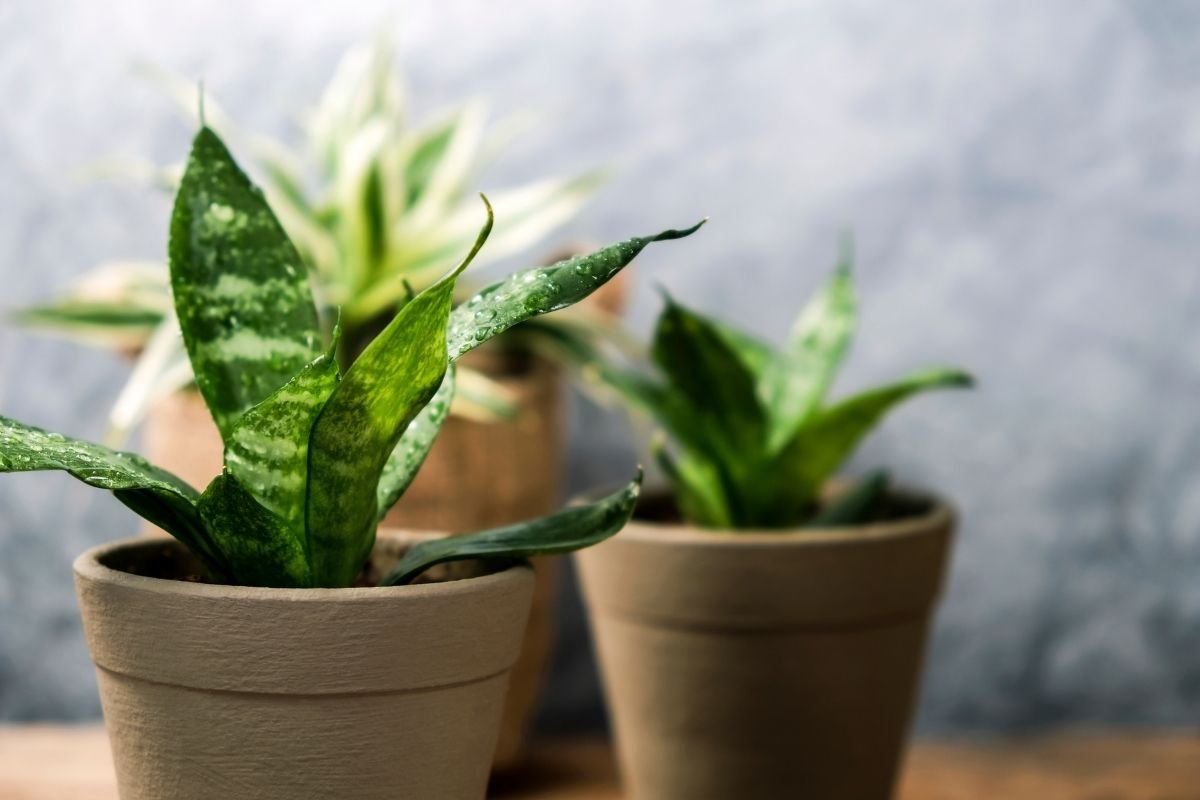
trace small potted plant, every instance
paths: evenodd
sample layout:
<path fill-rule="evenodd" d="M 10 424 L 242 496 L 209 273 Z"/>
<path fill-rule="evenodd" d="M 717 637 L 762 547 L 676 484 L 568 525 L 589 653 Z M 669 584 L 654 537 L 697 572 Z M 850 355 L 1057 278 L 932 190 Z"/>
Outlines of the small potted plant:
<path fill-rule="evenodd" d="M 691 229 L 635 239 L 547 268 L 519 272 L 452 309 L 455 280 L 486 240 L 492 216 L 459 266 L 405 304 L 344 373 L 334 355 L 341 333 L 322 331 L 303 262 L 266 203 L 211 129 L 197 134 L 171 217 L 170 266 L 175 308 L 195 378 L 224 442 L 224 468 L 203 492 L 137 456 L 47 432 L 0 417 L 0 471 L 61 470 L 103 489 L 178 541 L 142 538 L 94 548 L 76 559 L 75 572 L 86 637 L 95 663 L 122 798 L 483 797 L 510 668 L 517 656 L 534 580 L 523 558 L 584 548 L 621 528 L 636 501 L 640 478 L 595 503 L 501 528 L 453 538 L 377 534 L 377 523 L 413 479 L 448 412 L 454 389 L 454 361 L 512 325 L 577 301 L 615 274 L 651 241 L 684 237 Z"/>
<path fill-rule="evenodd" d="M 851 484 L 830 485 L 830 477 L 890 407 L 925 389 L 970 386 L 971 378 L 959 370 L 936 369 L 832 403 L 825 397 L 851 337 L 857 310 L 847 258 L 795 325 L 787 343 L 780 349 L 666 299 L 650 350 L 654 369 L 635 369 L 574 341 L 575 355 L 601 383 L 650 416 L 669 438 L 654 447 L 671 492 L 642 500 L 632 522 L 612 540 L 577 555 L 625 779 L 635 798 L 881 798 L 890 796 L 910 720 L 929 620 L 940 588 L 955 519 L 950 505 L 936 496 L 894 489 L 881 472 Z"/>
<path fill-rule="evenodd" d="M 243 144 L 274 211 L 312 274 L 319 315 L 327 327 L 339 315 L 342 334 L 337 356 L 344 370 L 391 319 L 410 287 L 420 291 L 437 281 L 448 256 L 468 249 L 474 239 L 477 204 L 470 189 L 498 146 L 478 102 L 465 105 L 424 125 L 414 121 L 389 39 L 382 37 L 352 47 L 343 57 L 314 109 L 303 118 L 299 148 L 246 131 L 209 99 L 207 119 L 226 141 Z M 555 313 L 536 326 L 517 326 L 470 354 L 459 367 L 453 408 L 417 479 L 388 515 L 385 525 L 458 534 L 550 513 L 562 500 L 564 427 L 562 370 L 540 355 L 541 331 L 562 317 Z M 16 315 L 20 323 L 139 354 L 133 371 L 110 416 L 113 446 L 144 416 L 143 452 L 149 459 L 201 489 L 222 470 L 224 443 L 195 384 L 173 311 L 165 264 L 111 263 L 89 274 L 64 296 Z M 475 268 L 528 249 L 575 215 L 601 182 L 595 172 L 574 176 L 549 176 L 491 193 L 499 217 L 486 250 L 476 259 Z M 533 710 L 550 646 L 557 560 L 537 559 L 534 610 L 513 682 L 497 752 L 497 766 L 513 765 Z M 175 76 L 152 70 L 152 77 L 189 117 L 194 115 L 194 86 Z M 134 171 L 173 191 L 182 170 L 142 164 Z M 594 305 L 570 308 L 573 324 L 605 327 L 611 318 Z M 455 287 L 455 302 L 464 302 L 478 289 L 464 276 Z M 619 297 L 610 282 L 587 300 Z M 506 468 L 515 458 L 523 469 Z"/>

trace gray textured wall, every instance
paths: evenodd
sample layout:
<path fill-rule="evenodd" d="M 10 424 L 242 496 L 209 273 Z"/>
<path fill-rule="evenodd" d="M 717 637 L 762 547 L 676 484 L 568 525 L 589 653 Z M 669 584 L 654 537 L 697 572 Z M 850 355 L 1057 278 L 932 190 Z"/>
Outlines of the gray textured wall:
<path fill-rule="evenodd" d="M 639 267 L 639 289 L 661 281 L 681 297 L 776 338 L 831 262 L 839 229 L 857 231 L 865 321 L 842 386 L 852 388 L 937 360 L 971 366 L 983 380 L 975 394 L 924 398 L 896 415 L 858 456 L 858 465 L 890 464 L 911 481 L 936 486 L 960 503 L 965 518 L 952 583 L 937 629 L 922 711 L 927 728 L 1006 728 L 1068 720 L 1192 724 L 1200 718 L 1200 287 L 1200 6 L 1181 0 L 911 0 L 907 2 L 589 2 L 441 0 L 392 8 L 420 108 L 429 110 L 481 93 L 502 110 L 539 109 L 543 122 L 510 153 L 498 178 L 614 163 L 616 179 L 567 233 L 601 240 L 713 216 L 696 239 L 646 252 Z M 178 159 L 190 133 L 153 89 L 130 77 L 129 63 L 141 58 L 199 78 L 249 127 L 285 133 L 291 112 L 312 100 L 341 49 L 388 15 L 385 3 L 199 2 L 7 0 L 0 8 L 0 302 L 6 308 L 41 297 L 103 257 L 158 257 L 164 249 L 166 199 L 137 187 L 89 183 L 78 172 L 97 159 L 116 154 Z M 84 546 L 133 531 L 134 522 L 112 499 L 57 476 L 6 476 L 0 483 L 0 718 L 83 718 L 97 713 L 93 682 L 78 630 L 68 562 Z M 0 332 L 0 413 L 93 438 L 126 369 L 118 359 L 5 329 Z M 579 609 L 564 586 L 565 621 L 546 729 L 578 728 L 600 718 Z M 578 486 L 624 473 L 634 454 L 608 434 L 622 426 L 602 419 L 577 440 L 572 477 Z M 652 291 L 639 292 L 634 318 L 645 329 L 656 307 Z M 599 415 L 580 405 L 576 419 Z"/>

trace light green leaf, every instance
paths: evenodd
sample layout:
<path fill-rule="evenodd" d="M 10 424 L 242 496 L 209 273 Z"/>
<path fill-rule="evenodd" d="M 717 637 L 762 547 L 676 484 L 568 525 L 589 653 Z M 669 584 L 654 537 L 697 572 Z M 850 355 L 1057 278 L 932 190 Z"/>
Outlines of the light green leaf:
<path fill-rule="evenodd" d="M 518 560 L 536 556 L 568 553 L 594 545 L 618 532 L 628 521 L 633 512 L 640 492 L 641 474 L 618 492 L 593 503 L 572 507 L 549 516 L 477 533 L 423 541 L 409 549 L 380 584 L 385 586 L 406 584 L 433 566 L 452 561 L 483 558 L 491 560 L 504 559 Z"/>
<path fill-rule="evenodd" d="M 759 393 L 768 414 L 767 450 L 773 454 L 779 452 L 788 442 L 807 417 L 820 406 L 839 367 L 853 335 L 856 317 L 856 300 L 848 256 L 831 278 L 800 315 L 785 346 L 767 362 L 762 372 Z"/>
<path fill-rule="evenodd" d="M 228 439 L 238 418 L 249 408 L 265 400 L 322 353 L 321 336 L 305 266 L 257 188 L 252 185 L 213 130 L 202 128 L 195 139 L 172 215 L 170 243 L 171 280 L 180 325 L 198 385 L 224 438 Z"/>
<path fill-rule="evenodd" d="M 352 583 L 373 545 L 378 512 L 378 490 L 380 476 L 406 428 L 437 391 L 447 367 L 446 332 L 454 283 L 485 241 L 492 225 L 491 207 L 487 205 L 488 219 L 473 248 L 456 270 L 409 302 L 358 358 L 322 410 L 314 426 L 309 450 L 308 545 L 316 585 L 343 586 Z"/>
<path fill-rule="evenodd" d="M 433 397 L 409 424 L 384 466 L 377 489 L 377 518 L 382 519 L 412 483 L 425 460 L 442 426 L 449 415 L 456 384 L 455 366 L 451 363 L 446 372 L 441 385 Z"/>
<path fill-rule="evenodd" d="M 448 346 L 450 357 L 456 359 L 493 337 L 530 318 L 564 308 L 581 300 L 610 279 L 637 256 L 649 243 L 684 238 L 700 228 L 703 221 L 685 230 L 668 230 L 651 237 L 637 237 L 604 248 L 588 255 L 567 259 L 550 267 L 525 270 L 486 288 L 453 310 L 448 332 Z"/>
<path fill-rule="evenodd" d="M 703 456 L 682 447 L 679 456 L 672 456 L 661 441 L 655 441 L 652 446 L 654 456 L 674 488 L 674 496 L 680 512 L 684 519 L 701 526 L 715 528 L 729 528 L 734 526 L 734 515 L 724 488 L 719 468 Z"/>
<path fill-rule="evenodd" d="M 303 537 L 284 520 L 261 505 L 244 485 L 233 475 L 225 472 L 215 478 L 199 499 L 197 506 L 204 523 L 228 565 L 231 579 L 238 585 L 284 588 L 311 586 L 311 577 L 304 551 Z"/>
<path fill-rule="evenodd" d="M 916 394 L 935 389 L 966 388 L 973 385 L 973 379 L 965 372 L 949 369 L 936 369 L 917 373 L 899 382 L 855 395 L 817 413 L 801 428 L 775 460 L 773 469 L 761 478 L 772 496 L 786 507 L 765 510 L 772 519 L 796 519 L 803 512 L 798 503 L 809 504 L 822 486 L 887 412 L 899 403 Z"/>
<path fill-rule="evenodd" d="M 53 433 L 0 416 L 0 472 L 64 471 L 91 486 L 112 491 L 122 502 L 177 538 L 194 553 L 217 575 L 224 573 L 224 561 L 205 533 L 204 527 L 194 506 L 199 494 L 178 476 L 151 465 L 138 455 L 113 450 L 103 446 Z"/>

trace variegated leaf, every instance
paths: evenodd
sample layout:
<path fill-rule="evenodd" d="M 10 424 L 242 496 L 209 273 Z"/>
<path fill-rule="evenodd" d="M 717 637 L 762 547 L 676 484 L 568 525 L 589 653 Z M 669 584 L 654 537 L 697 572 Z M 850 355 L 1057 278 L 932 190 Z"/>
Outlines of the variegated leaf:
<path fill-rule="evenodd" d="M 228 439 L 239 417 L 285 384 L 323 351 L 318 321 L 305 266 L 261 194 L 240 169 L 215 132 L 203 127 L 195 138 L 171 219 L 170 253 L 171 281 L 180 325 L 198 385 L 221 432 Z"/>
<path fill-rule="evenodd" d="M 334 352 L 337 341 L 336 333 L 333 346 L 307 366 L 290 381 L 262 402 L 249 410 L 238 420 L 225 447 L 225 468 L 244 485 L 264 507 L 284 521 L 291 535 L 303 544 L 305 537 L 305 520 L 308 486 L 309 440 L 315 420 L 337 386 L 340 375 Z"/>
<path fill-rule="evenodd" d="M 312 586 L 312 579 L 301 536 L 297 536 L 287 521 L 263 506 L 240 480 L 227 471 L 213 480 L 198 501 L 197 507 L 210 535 L 225 558 L 232 581 L 238 585 L 283 588 L 300 588 Z"/>

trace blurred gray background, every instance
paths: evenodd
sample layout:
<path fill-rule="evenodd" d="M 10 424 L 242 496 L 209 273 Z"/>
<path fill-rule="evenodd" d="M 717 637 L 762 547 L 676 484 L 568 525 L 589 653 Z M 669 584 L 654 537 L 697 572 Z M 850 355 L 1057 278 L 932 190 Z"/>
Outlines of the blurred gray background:
<path fill-rule="evenodd" d="M 1200 80 L 1200 5 L 1186 0 L 910 0 L 906 2 L 555 2 L 551 0 L 297 3 L 5 0 L 0 9 L 0 312 L 44 297 L 103 258 L 160 258 L 165 248 L 167 198 L 145 187 L 81 180 L 81 171 L 106 156 L 181 159 L 192 132 L 158 91 L 131 74 L 138 59 L 201 79 L 246 128 L 289 136 L 296 111 L 312 104 L 343 48 L 386 24 L 401 42 L 418 115 L 484 95 L 498 112 L 537 110 L 540 122 L 506 154 L 492 177 L 498 182 L 612 164 L 614 179 L 562 237 L 610 240 L 712 216 L 712 224 L 689 241 L 650 249 L 638 261 L 633 320 L 644 331 L 658 307 L 651 284 L 663 283 L 681 298 L 776 339 L 832 263 L 840 230 L 856 231 L 864 320 L 840 388 L 848 391 L 936 361 L 969 366 L 982 380 L 976 393 L 924 397 L 895 415 L 858 455 L 852 469 L 887 463 L 907 481 L 934 487 L 960 504 L 964 525 L 933 645 L 920 718 L 925 730 L 992 730 L 1088 722 L 1182 725 L 1200 721 Z M 58 475 L 0 479 L 0 719 L 89 719 L 100 712 L 76 614 L 68 564 L 83 547 L 135 531 L 135 520 L 111 498 Z M 128 366 L 115 356 L 0 328 L 0 413 L 77 435 L 96 438 Z M 567 581 L 552 688 L 541 721 L 543 731 L 579 731 L 604 723 L 584 626 L 573 586 Z M 575 488 L 624 476 L 636 454 L 617 419 L 576 402 L 571 482 Z"/>

